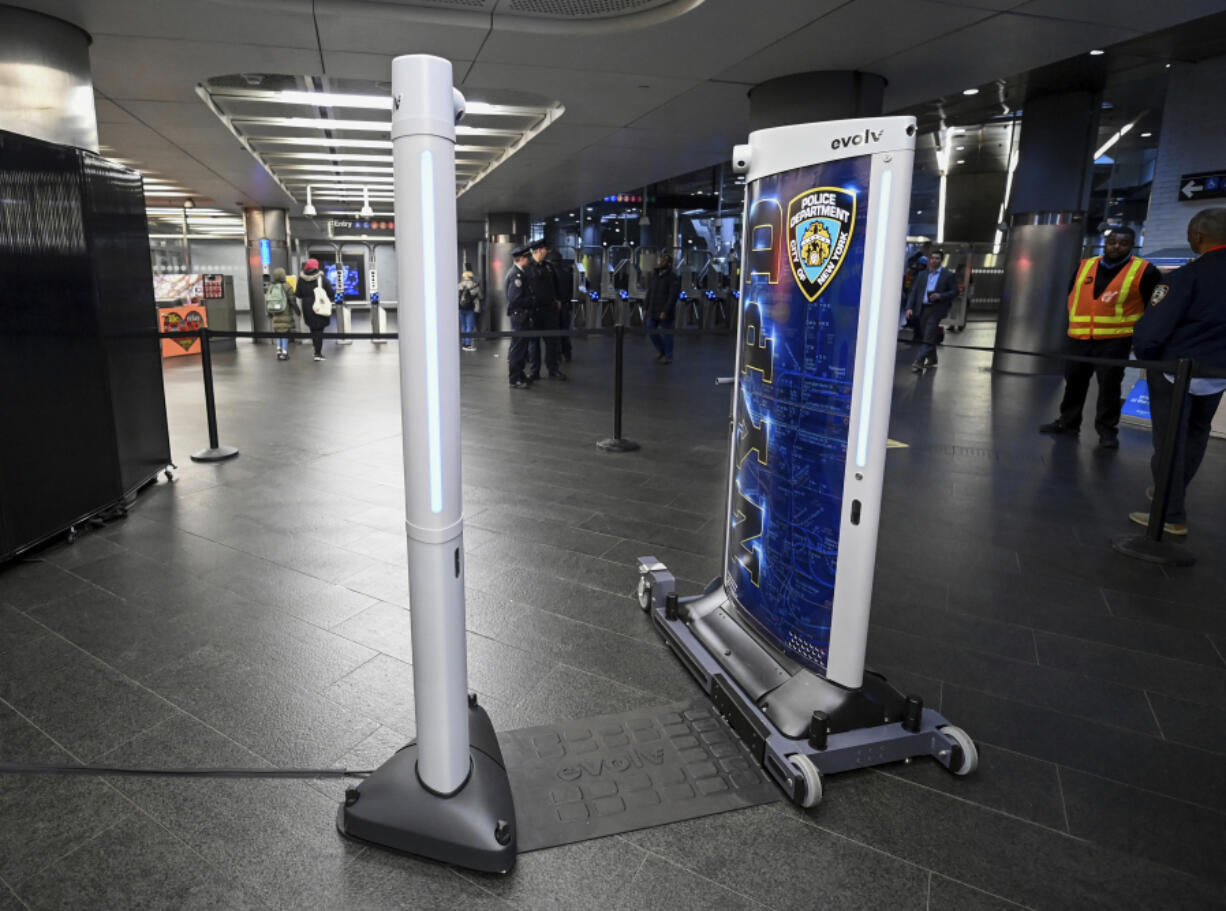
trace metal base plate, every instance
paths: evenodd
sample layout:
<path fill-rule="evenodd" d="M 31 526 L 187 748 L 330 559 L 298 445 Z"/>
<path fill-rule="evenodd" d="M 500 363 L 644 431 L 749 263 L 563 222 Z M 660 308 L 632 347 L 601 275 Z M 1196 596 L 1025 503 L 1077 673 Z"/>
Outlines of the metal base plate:
<path fill-rule="evenodd" d="M 190 458 L 194 461 L 199 462 L 214 462 L 223 461 L 238 456 L 239 452 L 238 448 L 222 444 L 214 448 L 207 448 L 191 454 Z"/>
<path fill-rule="evenodd" d="M 1116 552 L 1151 563 L 1186 567 L 1196 564 L 1196 558 L 1185 546 L 1166 540 L 1154 541 L 1143 535 L 1121 535 L 1112 539 L 1112 547 Z"/>
<path fill-rule="evenodd" d="M 756 765 L 747 750 L 705 698 L 505 733 L 500 735 L 515 800 L 520 851 L 531 851 L 777 801 L 781 794 Z"/>
<path fill-rule="evenodd" d="M 596 443 L 597 447 L 606 452 L 627 452 L 639 450 L 641 448 L 639 444 L 632 440 L 621 438 L 611 438 L 602 440 Z"/>

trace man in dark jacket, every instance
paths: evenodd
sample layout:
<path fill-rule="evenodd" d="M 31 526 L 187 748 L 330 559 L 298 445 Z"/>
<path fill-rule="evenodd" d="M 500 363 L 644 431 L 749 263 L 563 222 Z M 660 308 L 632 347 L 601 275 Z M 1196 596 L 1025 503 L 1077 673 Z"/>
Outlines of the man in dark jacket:
<path fill-rule="evenodd" d="M 546 260 L 549 250 L 546 240 L 540 239 L 529 244 L 530 260 L 525 267 L 525 281 L 530 289 L 532 302 L 530 326 L 533 330 L 556 331 L 560 328 L 561 300 L 562 293 L 557 273 Z M 527 379 L 532 382 L 540 379 L 542 341 L 545 354 L 545 364 L 550 379 L 566 381 L 567 377 L 559 368 L 559 337 L 553 336 L 528 338 L 527 356 L 529 365 Z"/>
<path fill-rule="evenodd" d="M 661 328 L 672 329 L 675 324 L 676 307 L 680 293 L 680 278 L 673 270 L 672 253 L 663 252 L 656 267 L 648 276 L 644 301 L 644 312 L 648 329 Z M 671 364 L 674 347 L 674 335 L 668 334 L 651 333 L 650 338 L 658 353 L 656 360 L 661 364 Z"/>
<path fill-rule="evenodd" d="M 529 328 L 529 320 L 533 310 L 532 292 L 526 278 L 526 269 L 531 260 L 528 248 L 524 246 L 512 250 L 513 264 L 506 276 L 504 289 L 507 310 L 512 332 L 520 332 Z M 524 389 L 530 387 L 525 372 L 528 355 L 528 339 L 521 336 L 512 338 L 508 353 L 509 383 L 511 388 Z"/>
<path fill-rule="evenodd" d="M 1194 359 L 1198 367 L 1226 371 L 1226 207 L 1204 209 L 1191 219 L 1187 231 L 1189 245 L 1199 258 L 1174 272 L 1155 287 L 1147 309 L 1136 324 L 1133 339 L 1135 352 L 1142 360 Z M 1179 420 L 1179 439 L 1174 458 L 1165 527 L 1168 534 L 1187 535 L 1185 493 L 1205 454 L 1213 417 L 1226 390 L 1226 378 L 1193 378 L 1182 414 L 1174 415 L 1173 377 L 1160 370 L 1147 370 L 1154 453 L 1151 459 L 1151 472 L 1156 486 L 1160 481 L 1158 474 L 1160 451 L 1171 420 Z M 1148 512 L 1130 512 L 1129 519 L 1142 526 L 1148 523 Z"/>
<path fill-rule="evenodd" d="M 325 359 L 323 352 L 323 333 L 332 321 L 332 304 L 335 294 L 334 288 L 323 273 L 317 259 L 309 258 L 303 264 L 301 272 L 297 280 L 296 295 L 300 303 L 302 313 L 311 335 L 314 348 L 314 361 L 321 361 Z M 321 304 L 321 309 L 326 309 L 326 314 L 317 313 L 314 307 L 316 301 L 315 288 L 321 288 L 326 298 L 327 304 L 326 308 Z"/>
<path fill-rule="evenodd" d="M 908 319 L 915 317 L 920 325 L 922 337 L 922 348 L 912 367 L 913 372 L 920 373 L 925 368 L 937 366 L 937 345 L 939 340 L 941 320 L 945 318 L 953 301 L 959 293 L 955 277 L 951 271 L 942 267 L 943 251 L 933 249 L 928 256 L 927 271 L 915 276 L 908 299 L 906 315 Z"/>

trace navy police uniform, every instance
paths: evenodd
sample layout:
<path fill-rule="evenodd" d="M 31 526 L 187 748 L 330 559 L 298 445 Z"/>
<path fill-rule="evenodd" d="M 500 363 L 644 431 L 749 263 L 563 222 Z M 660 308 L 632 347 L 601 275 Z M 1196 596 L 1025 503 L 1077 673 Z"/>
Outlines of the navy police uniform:
<path fill-rule="evenodd" d="M 529 328 L 530 316 L 533 310 L 531 291 L 524 269 L 514 263 L 507 273 L 504 288 L 507 305 L 507 314 L 510 321 L 512 331 L 518 332 Z M 508 355 L 509 381 L 512 387 L 520 388 L 528 386 L 524 370 L 528 353 L 528 339 L 521 337 L 513 337 L 511 341 Z M 513 260 L 528 254 L 528 247 L 519 247 L 512 251 Z"/>
<path fill-rule="evenodd" d="M 549 263 L 532 261 L 527 264 L 525 280 L 530 288 L 533 305 L 531 313 L 531 328 L 546 331 L 558 330 L 560 326 L 561 296 L 557 274 Z M 546 368 L 550 377 L 556 379 L 567 379 L 559 368 L 559 337 L 549 335 L 543 339 L 536 337 L 528 340 L 528 379 L 532 381 L 540 379 L 541 357 L 541 343 L 544 343 Z M 528 246 L 528 250 L 538 250 L 547 246 L 544 240 L 538 240 Z"/>
<path fill-rule="evenodd" d="M 1134 327 L 1133 344 L 1139 358 L 1149 360 L 1195 359 L 1197 366 L 1226 371 L 1226 244 L 1204 252 L 1198 259 L 1173 272 L 1154 288 L 1148 307 Z M 1181 420 L 1180 438 L 1174 460 L 1166 523 L 1178 525 L 1186 524 L 1185 493 L 1203 458 L 1215 413 L 1221 401 L 1226 380 L 1203 378 L 1193 380 Z M 1157 485 L 1159 452 L 1173 414 L 1173 381 L 1161 370 L 1146 371 L 1153 431 L 1154 452 L 1150 468 Z"/>

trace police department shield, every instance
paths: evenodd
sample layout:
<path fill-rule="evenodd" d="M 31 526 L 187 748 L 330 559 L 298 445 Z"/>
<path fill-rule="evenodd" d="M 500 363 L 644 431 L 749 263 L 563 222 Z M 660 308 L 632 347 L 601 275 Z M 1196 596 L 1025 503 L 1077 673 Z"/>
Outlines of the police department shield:
<path fill-rule="evenodd" d="M 790 200 L 787 216 L 788 236 L 791 267 L 798 285 L 807 300 L 812 302 L 820 295 L 837 273 L 845 258 L 850 245 L 856 217 L 856 193 L 837 187 L 815 187 Z"/>

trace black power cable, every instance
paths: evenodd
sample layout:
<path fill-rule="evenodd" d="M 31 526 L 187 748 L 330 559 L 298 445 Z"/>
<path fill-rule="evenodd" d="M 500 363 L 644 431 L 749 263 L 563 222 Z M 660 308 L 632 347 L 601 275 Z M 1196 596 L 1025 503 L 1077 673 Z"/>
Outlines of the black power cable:
<path fill-rule="evenodd" d="M 214 778 L 229 779 L 308 779 L 331 778 L 356 778 L 368 776 L 371 770 L 322 769 L 241 768 L 235 767 L 161 769 L 97 766 L 9 763 L 0 763 L 0 774 L 27 774 L 146 777 Z"/>

